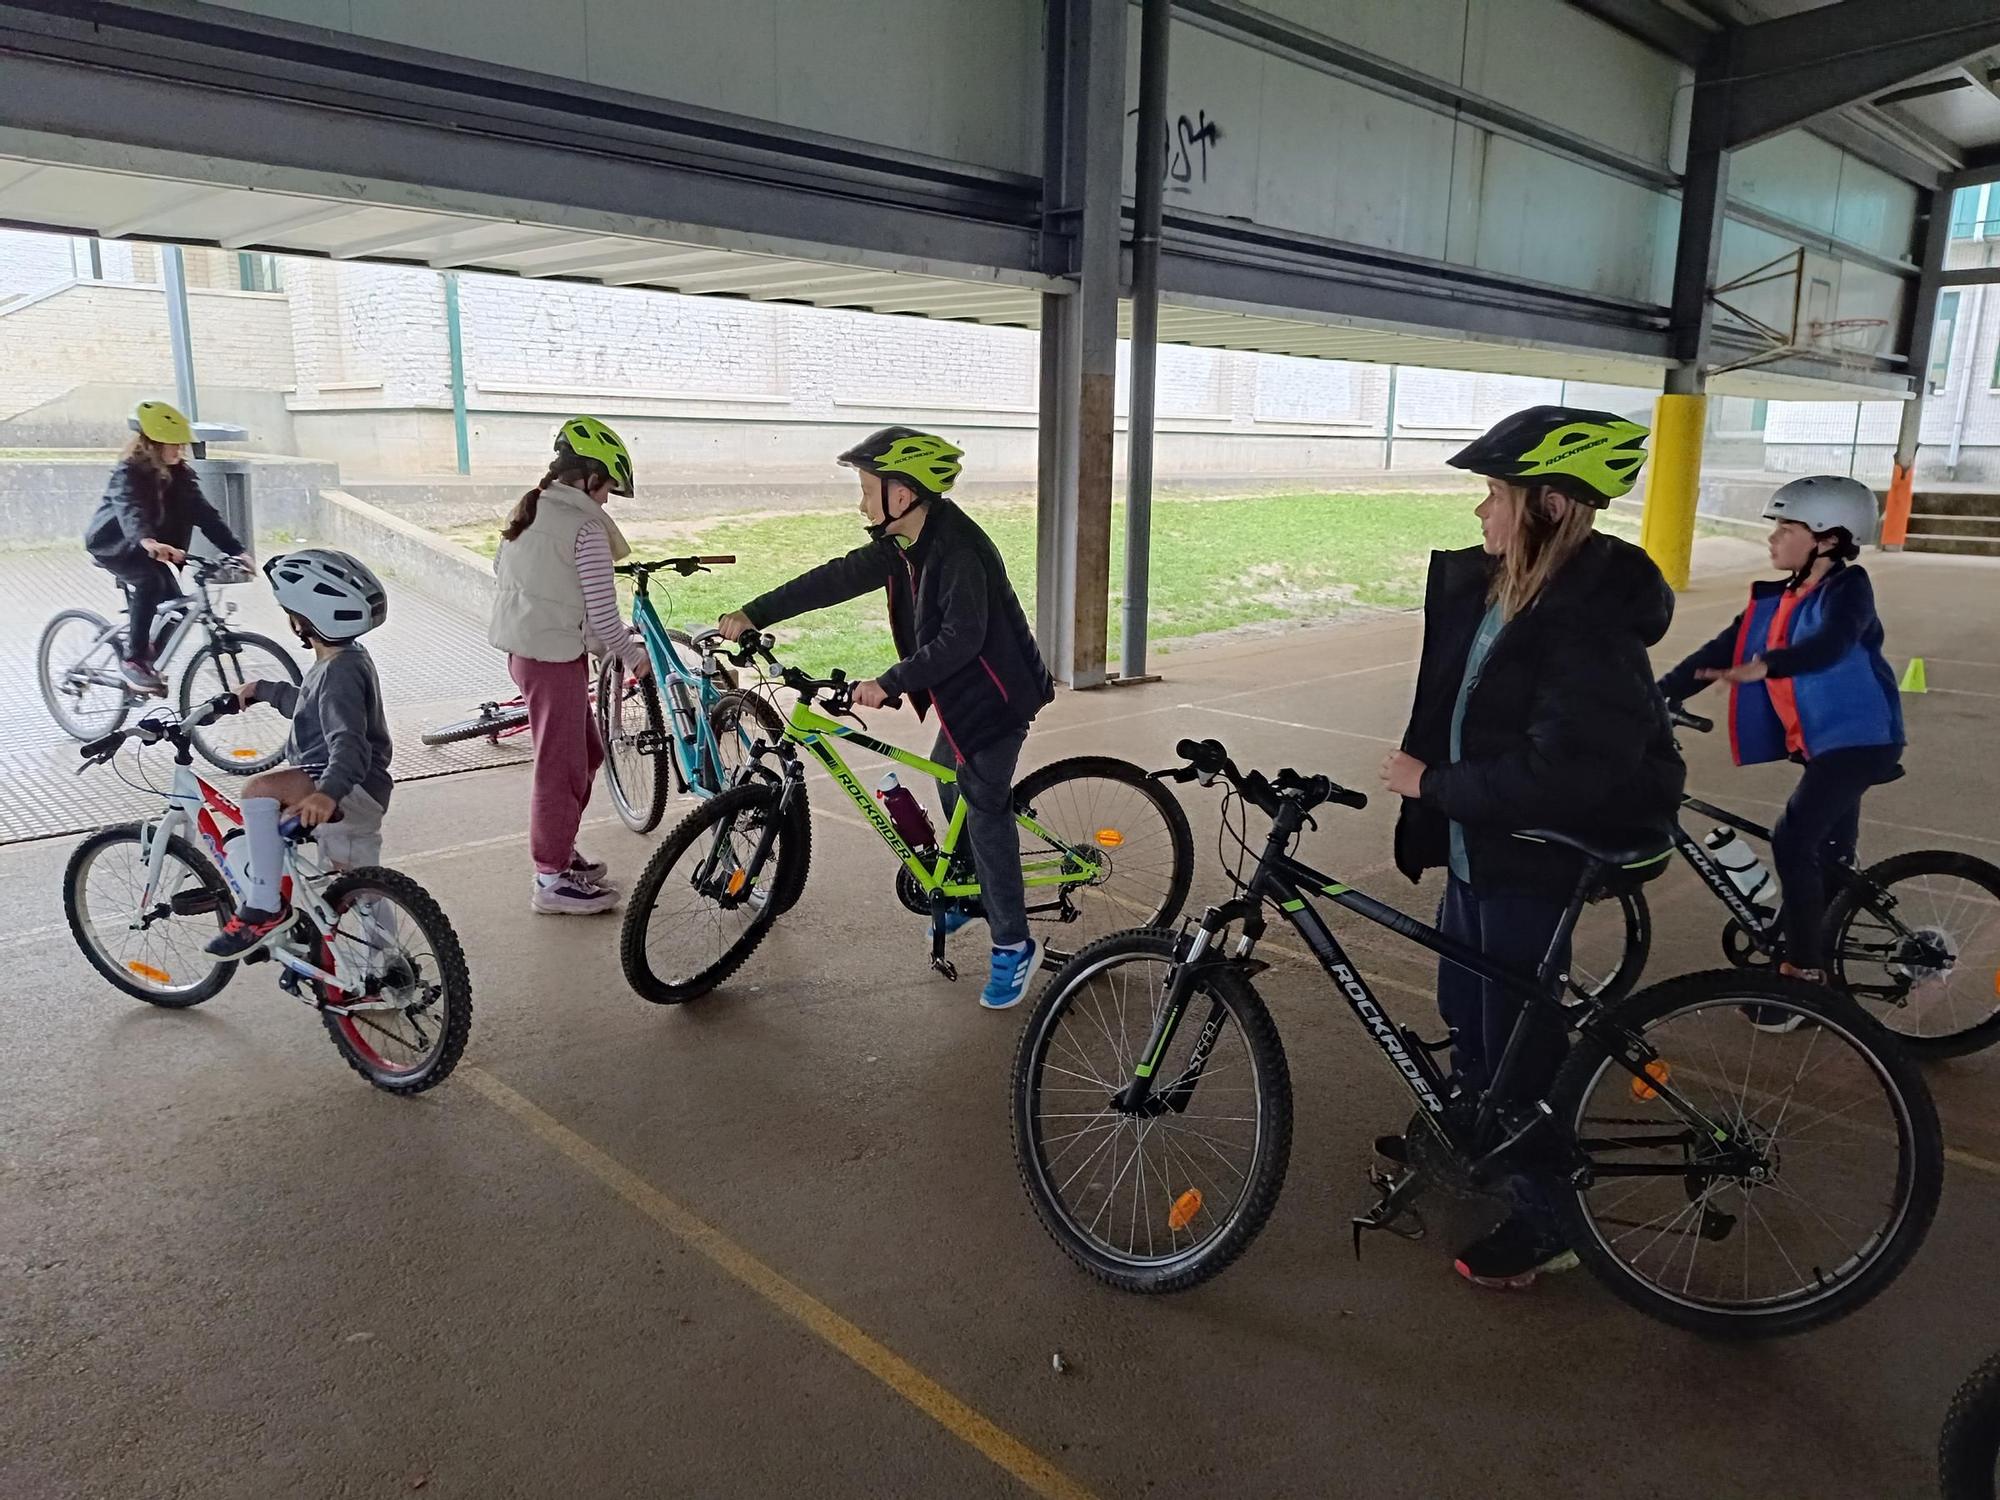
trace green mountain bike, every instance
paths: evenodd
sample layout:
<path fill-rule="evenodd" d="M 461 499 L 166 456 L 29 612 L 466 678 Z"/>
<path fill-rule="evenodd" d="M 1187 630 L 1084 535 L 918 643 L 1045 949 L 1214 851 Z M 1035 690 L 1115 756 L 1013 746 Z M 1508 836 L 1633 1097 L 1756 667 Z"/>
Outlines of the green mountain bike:
<path fill-rule="evenodd" d="M 696 807 L 658 847 L 629 897 L 621 935 L 621 960 L 628 982 L 647 1001 L 676 1004 L 709 993 L 739 968 L 804 889 L 811 858 L 811 832 L 805 804 L 804 761 L 816 760 L 831 776 L 898 860 L 894 891 L 905 908 L 928 919 L 931 965 L 950 980 L 957 977 L 944 946 L 954 916 L 980 917 L 980 889 L 964 834 L 964 802 L 952 796 L 946 825 L 934 843 L 912 842 L 845 762 L 843 747 L 858 747 L 950 788 L 955 770 L 870 736 L 852 708 L 853 683 L 841 672 L 819 679 L 776 661 L 769 636 L 750 634 L 738 643 L 738 665 L 759 663 L 797 698 L 778 738 L 756 741 L 727 789 Z M 1187 817 L 1174 796 L 1137 766 L 1110 757 L 1073 757 L 1029 773 L 1014 791 L 1029 919 L 1051 965 L 1111 931 L 1174 921 L 1190 890 L 1195 853 Z"/>

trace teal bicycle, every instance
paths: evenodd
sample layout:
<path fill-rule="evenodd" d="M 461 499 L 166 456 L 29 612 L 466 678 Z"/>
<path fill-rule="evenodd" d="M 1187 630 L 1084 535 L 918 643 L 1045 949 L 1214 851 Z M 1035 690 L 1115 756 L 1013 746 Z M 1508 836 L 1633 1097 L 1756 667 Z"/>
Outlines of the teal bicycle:
<path fill-rule="evenodd" d="M 657 848 L 628 899 L 620 941 L 621 966 L 637 994 L 654 1003 L 680 1003 L 711 992 L 739 968 L 803 891 L 812 858 L 803 766 L 808 758 L 825 768 L 897 859 L 894 894 L 906 909 L 927 919 L 932 968 L 952 980 L 957 969 L 945 956 L 945 937 L 965 920 L 983 916 L 979 884 L 964 837 L 964 802 L 951 793 L 956 770 L 872 737 L 852 709 L 853 682 L 840 672 L 818 679 L 775 660 L 770 637 L 753 633 L 738 642 L 736 665 L 762 664 L 797 697 L 777 733 L 758 735 L 727 789 L 693 809 Z M 1138 766 L 1108 757 L 1074 757 L 1034 770 L 1015 785 L 1014 798 L 1029 921 L 1050 969 L 1093 940 L 1132 925 L 1158 925 L 1175 920 L 1190 890 L 1195 855 L 1188 819 L 1176 798 Z M 850 746 L 886 758 L 898 769 L 937 782 L 949 814 L 941 837 L 907 790 L 871 795 L 843 757 Z"/>

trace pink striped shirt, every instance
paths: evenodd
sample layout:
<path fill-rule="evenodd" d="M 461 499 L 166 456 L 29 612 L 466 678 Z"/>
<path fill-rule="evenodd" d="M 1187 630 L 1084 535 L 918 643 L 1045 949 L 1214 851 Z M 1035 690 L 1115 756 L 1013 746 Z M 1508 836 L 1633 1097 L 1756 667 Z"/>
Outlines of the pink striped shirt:
<path fill-rule="evenodd" d="M 602 525 L 586 523 L 576 533 L 574 559 L 584 596 L 587 633 L 599 654 L 614 655 L 628 668 L 644 657 L 644 645 L 636 631 L 624 623 L 618 605 L 612 554 Z"/>

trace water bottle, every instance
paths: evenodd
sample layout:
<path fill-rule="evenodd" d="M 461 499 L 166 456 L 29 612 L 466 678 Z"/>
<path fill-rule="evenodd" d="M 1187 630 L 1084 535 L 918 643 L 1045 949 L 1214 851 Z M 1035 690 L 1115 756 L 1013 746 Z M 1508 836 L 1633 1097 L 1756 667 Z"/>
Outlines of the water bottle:
<path fill-rule="evenodd" d="M 1768 927 L 1776 921 L 1779 897 L 1775 881 L 1750 845 L 1729 828 L 1716 827 L 1704 840 L 1704 846 L 1745 900 L 1758 914 L 1761 926 Z"/>
<path fill-rule="evenodd" d="M 910 790 L 901 786 L 895 773 L 891 771 L 885 775 L 876 790 L 877 799 L 882 803 L 900 837 L 914 850 L 929 850 L 935 846 L 936 839 L 933 827 L 921 804 Z"/>

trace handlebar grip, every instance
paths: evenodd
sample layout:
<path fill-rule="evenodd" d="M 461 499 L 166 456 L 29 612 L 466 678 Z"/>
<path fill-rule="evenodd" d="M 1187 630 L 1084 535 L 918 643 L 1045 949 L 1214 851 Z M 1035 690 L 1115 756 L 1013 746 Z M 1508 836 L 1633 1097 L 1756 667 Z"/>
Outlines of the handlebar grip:
<path fill-rule="evenodd" d="M 1176 745 L 1176 754 L 1204 774 L 1214 774 L 1222 770 L 1228 759 L 1226 749 L 1218 741 L 1211 739 L 1200 741 L 1185 738 Z"/>
<path fill-rule="evenodd" d="M 1670 719 L 1674 725 L 1703 733 L 1712 732 L 1715 726 L 1713 719 L 1691 713 L 1679 704 L 1669 704 Z"/>
<path fill-rule="evenodd" d="M 737 560 L 736 555 L 731 555 L 711 555 L 698 557 L 696 561 L 704 565 L 733 565 Z"/>
<path fill-rule="evenodd" d="M 904 706 L 904 698 L 900 695 L 892 695 L 885 699 L 884 705 L 887 709 L 900 711 Z"/>
<path fill-rule="evenodd" d="M 1336 786 L 1328 800 L 1355 810 L 1365 810 L 1370 800 L 1366 793 Z"/>

